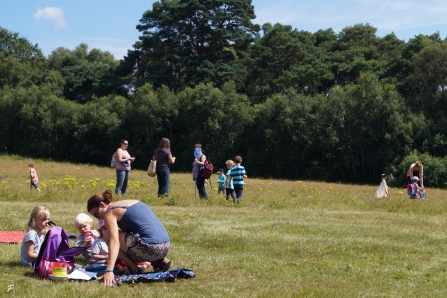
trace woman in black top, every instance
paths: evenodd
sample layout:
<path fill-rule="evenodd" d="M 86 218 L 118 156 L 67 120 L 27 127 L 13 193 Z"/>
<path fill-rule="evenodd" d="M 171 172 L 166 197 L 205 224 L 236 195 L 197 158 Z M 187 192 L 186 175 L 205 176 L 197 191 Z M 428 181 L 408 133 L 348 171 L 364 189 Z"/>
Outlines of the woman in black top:
<path fill-rule="evenodd" d="M 170 172 L 169 165 L 175 163 L 176 158 L 172 156 L 170 142 L 170 140 L 166 138 L 162 138 L 158 147 L 154 152 L 152 159 L 157 161 L 156 168 L 156 172 L 158 183 L 159 188 L 158 189 L 158 196 L 162 197 L 163 196 L 168 197 L 170 177 Z"/>

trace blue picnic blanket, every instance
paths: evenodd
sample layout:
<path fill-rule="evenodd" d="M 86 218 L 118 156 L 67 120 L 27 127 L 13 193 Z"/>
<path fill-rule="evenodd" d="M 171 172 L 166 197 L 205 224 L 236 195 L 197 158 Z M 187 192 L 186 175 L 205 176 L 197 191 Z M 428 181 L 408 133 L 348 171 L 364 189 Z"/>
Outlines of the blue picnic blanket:
<path fill-rule="evenodd" d="M 134 275 L 127 275 L 115 276 L 115 280 L 118 285 L 126 283 L 132 284 L 140 282 L 153 282 L 164 281 L 173 282 L 179 278 L 192 278 L 196 276 L 196 273 L 189 269 L 183 268 L 177 268 L 164 272 L 138 274 Z"/>

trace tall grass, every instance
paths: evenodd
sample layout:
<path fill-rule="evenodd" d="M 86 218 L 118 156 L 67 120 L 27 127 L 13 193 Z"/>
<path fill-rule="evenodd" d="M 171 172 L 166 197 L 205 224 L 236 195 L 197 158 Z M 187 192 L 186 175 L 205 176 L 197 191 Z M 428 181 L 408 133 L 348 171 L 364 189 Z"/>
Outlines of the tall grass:
<path fill-rule="evenodd" d="M 95 282 L 81 283 L 55 283 L 34 278 L 29 268 L 19 265 L 20 245 L 2 244 L 0 294 L 21 297 L 101 297 L 109 295 L 119 297 L 385 297 L 445 297 L 447 293 L 447 263 L 445 244 L 446 220 L 445 214 L 446 204 L 446 190 L 428 189 L 426 200 L 409 200 L 404 189 L 390 189 L 391 199 L 372 199 L 377 186 L 346 185 L 304 181 L 246 179 L 243 202 L 239 204 L 228 203 L 222 195 L 217 196 L 217 189 L 208 189 L 210 199 L 206 201 L 194 197 L 194 184 L 189 173 L 171 173 L 171 199 L 158 199 L 156 178 L 151 178 L 141 171 L 132 171 L 127 199 L 139 199 L 150 206 L 164 224 L 171 238 L 172 248 L 169 256 L 173 261 L 173 267 L 189 268 L 197 273 L 197 278 L 168 283 L 125 285 L 109 289 Z M 8 176 L 0 181 L 0 202 L 3 214 L 0 218 L 0 230 L 24 230 L 31 210 L 35 205 L 45 205 L 50 209 L 52 221 L 75 233 L 73 221 L 77 213 L 86 211 L 86 201 L 93 194 L 114 188 L 114 169 L 38 160 L 33 160 L 40 179 L 41 193 L 29 190 L 27 165 L 31 160 L 15 156 L 0 156 L 0 176 Z M 83 264 L 82 257 L 76 261 Z"/>

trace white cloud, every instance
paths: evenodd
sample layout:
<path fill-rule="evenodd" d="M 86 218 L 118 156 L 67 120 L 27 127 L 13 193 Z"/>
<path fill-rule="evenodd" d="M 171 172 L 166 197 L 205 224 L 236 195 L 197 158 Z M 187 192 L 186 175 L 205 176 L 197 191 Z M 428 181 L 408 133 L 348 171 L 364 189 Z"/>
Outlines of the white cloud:
<path fill-rule="evenodd" d="M 56 7 L 49 7 L 51 6 L 43 8 L 39 8 L 35 14 L 34 12 L 34 18 L 37 20 L 43 19 L 46 20 L 51 20 L 54 24 L 56 29 L 61 29 L 65 28 L 66 24 L 66 20 L 64 18 L 64 13 L 63 9 Z"/>

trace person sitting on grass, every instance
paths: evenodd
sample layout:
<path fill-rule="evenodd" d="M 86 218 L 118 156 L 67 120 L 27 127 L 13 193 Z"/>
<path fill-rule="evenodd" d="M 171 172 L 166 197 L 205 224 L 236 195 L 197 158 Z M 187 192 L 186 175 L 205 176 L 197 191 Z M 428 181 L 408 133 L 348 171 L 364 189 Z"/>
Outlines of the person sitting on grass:
<path fill-rule="evenodd" d="M 104 224 L 102 222 L 102 226 L 101 224 L 98 229 L 99 237 L 96 238 L 93 242 L 91 252 L 91 260 L 95 263 L 106 263 L 106 262 L 108 258 L 108 246 L 106 243 L 105 239 L 107 236 L 107 230 Z"/>
<path fill-rule="evenodd" d="M 82 256 L 84 257 L 87 262 L 91 262 L 92 259 L 91 254 L 92 246 L 95 238 L 99 237 L 98 231 L 92 231 L 91 228 L 93 224 L 93 219 L 85 213 L 80 213 L 75 217 L 74 224 L 80 235 L 75 239 L 74 244 L 75 247 L 84 247 L 85 251 L 82 252 Z"/>
<path fill-rule="evenodd" d="M 45 207 L 41 206 L 36 206 L 31 212 L 29 221 L 27 227 L 27 231 L 23 239 L 21 246 L 21 264 L 28 265 L 32 266 L 34 262 L 37 258 L 40 248 L 45 238 L 47 232 L 50 219 L 50 214 L 49 210 Z"/>
<path fill-rule="evenodd" d="M 172 263 L 166 257 L 170 249 L 170 239 L 163 225 L 149 207 L 145 204 L 137 200 L 125 200 L 113 202 L 114 198 L 113 194 L 110 190 L 106 190 L 103 194 L 95 194 L 87 201 L 87 209 L 90 214 L 98 219 L 103 219 L 107 232 L 106 240 L 109 248 L 109 253 L 105 273 L 98 279 L 103 280 L 105 286 L 112 286 L 115 282 L 113 270 L 118 257 L 126 263 L 128 269 L 125 274 L 140 274 L 144 272 L 137 264 L 137 262 L 151 262 L 154 272 L 167 271 Z"/>

